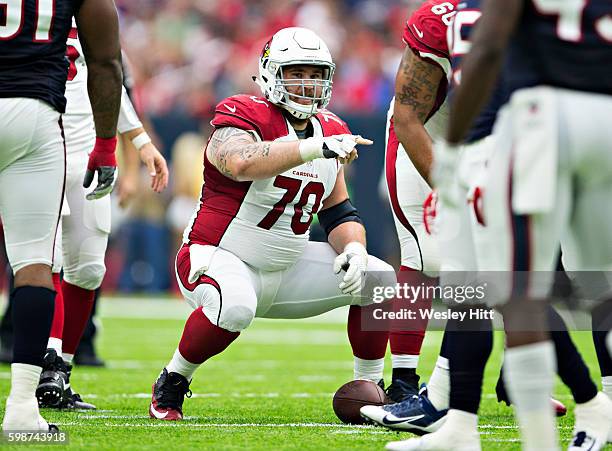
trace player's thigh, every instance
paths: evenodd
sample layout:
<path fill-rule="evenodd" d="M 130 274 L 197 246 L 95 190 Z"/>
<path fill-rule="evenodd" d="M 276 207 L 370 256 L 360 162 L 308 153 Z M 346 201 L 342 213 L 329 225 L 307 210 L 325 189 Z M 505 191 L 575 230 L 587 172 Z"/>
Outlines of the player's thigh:
<path fill-rule="evenodd" d="M 612 141 L 612 128 L 609 121 L 612 116 L 612 96 L 559 90 L 560 115 L 565 135 L 563 140 L 573 173 L 573 201 L 569 235 L 573 248 L 569 249 L 570 243 L 565 243 L 566 251 L 574 256 L 573 267 L 578 270 L 612 270 L 612 153 L 609 148 Z M 585 115 L 583 111 L 591 111 L 590 115 Z"/>
<path fill-rule="evenodd" d="M 568 268 L 581 271 L 612 271 L 612 208 L 607 207 L 612 201 L 612 185 L 605 185 L 584 187 L 574 198 L 570 228 L 566 238 L 562 241 L 563 253 L 568 255 Z"/>
<path fill-rule="evenodd" d="M 437 219 L 437 235 L 440 252 L 440 269 L 441 273 L 447 272 L 464 271 L 475 271 L 477 267 L 472 231 L 472 225 L 469 208 L 470 207 L 465 199 L 466 192 L 462 191 L 464 197 L 459 205 L 451 206 L 440 202 L 438 206 Z"/>
<path fill-rule="evenodd" d="M 513 214 L 511 222 L 515 238 L 513 253 L 515 270 L 525 270 L 548 273 L 556 268 L 560 242 L 569 225 L 571 204 L 577 188 L 574 183 L 574 172 L 567 148 L 559 93 L 555 89 L 541 86 L 534 88 L 520 90 L 513 94 L 509 104 L 510 120 L 512 133 L 511 194 L 510 200 Z M 538 288 L 538 280 L 530 280 L 530 287 L 536 290 L 541 288 L 542 293 L 533 293 L 537 296 L 546 294 L 544 280 L 550 277 L 550 274 L 542 274 L 542 286 Z"/>
<path fill-rule="evenodd" d="M 341 292 L 339 285 L 344 275 L 343 270 L 338 274 L 333 273 L 333 262 L 338 255 L 328 243 L 309 242 L 302 255 L 292 267 L 283 272 L 279 288 L 270 306 L 266 311 L 258 312 L 258 316 L 269 318 L 302 318 L 316 316 L 341 306 L 354 304 L 365 305 L 372 303 L 372 299 L 366 294 L 372 291 L 367 287 L 393 285 L 396 281 L 394 270 L 390 265 L 373 256 L 368 256 L 368 264 L 362 297 L 347 295 Z"/>
<path fill-rule="evenodd" d="M 66 189 L 66 214 L 62 216 L 62 237 L 64 277 L 67 282 L 86 289 L 95 289 L 99 287 L 102 281 L 106 270 L 104 260 L 108 239 L 111 229 L 111 200 L 109 196 L 94 200 L 86 200 L 86 190 L 81 186 L 87 162 L 87 153 L 69 153 Z"/>
<path fill-rule="evenodd" d="M 492 148 L 487 170 L 481 182 L 483 192 L 482 211 L 486 227 L 479 231 L 478 237 L 475 241 L 475 247 L 479 270 L 484 271 L 510 271 L 512 267 L 512 229 L 511 218 L 512 214 L 510 200 L 512 148 L 512 127 L 511 116 L 506 106 L 499 113 L 492 140 Z"/>
<path fill-rule="evenodd" d="M 186 300 L 194 309 L 201 308 L 206 316 L 214 324 L 229 331 L 239 331 L 248 327 L 255 315 L 257 308 L 260 286 L 257 274 L 236 256 L 228 251 L 208 245 L 205 250 L 207 254 L 204 264 L 201 257 L 192 256 L 188 246 L 184 246 L 179 250 L 176 260 L 176 275 L 181 292 Z M 189 282 L 189 276 L 192 266 L 203 266 L 207 268 L 204 273 L 193 282 Z"/>
<path fill-rule="evenodd" d="M 423 222 L 423 204 L 431 190 L 414 166 L 402 146 L 398 144 L 395 159 L 394 171 L 391 175 L 388 171 L 387 181 L 389 190 L 389 196 L 401 250 L 401 264 L 412 269 L 423 270 L 427 272 L 437 272 L 439 265 L 438 247 L 435 239 L 426 233 Z M 388 165 L 393 163 L 389 160 Z"/>
<path fill-rule="evenodd" d="M 568 174 L 552 167 L 550 176 L 558 178 L 555 187 L 555 208 L 529 211 L 518 209 L 515 200 L 518 184 L 522 183 L 522 179 L 517 177 L 513 160 L 515 156 L 513 144 L 516 140 L 514 119 L 507 108 L 500 113 L 499 122 L 496 126 L 493 152 L 489 161 L 487 174 L 483 187 L 484 194 L 483 207 L 486 226 L 479 230 L 476 246 L 478 263 L 483 279 L 488 282 L 487 296 L 489 304 L 496 305 L 506 302 L 511 296 L 517 296 L 541 298 L 548 294 L 558 254 L 558 245 L 568 217 L 570 195 L 570 186 Z"/>
<path fill-rule="evenodd" d="M 0 172 L 0 214 L 3 224 L 8 258 L 14 272 L 30 264 L 39 263 L 51 265 L 56 231 L 61 206 L 65 172 L 64 147 L 61 132 L 60 115 L 45 103 L 30 99 L 0 99 L 0 107 L 2 118 L 0 129 L 0 151 L 3 168 Z"/>
<path fill-rule="evenodd" d="M 490 148 L 490 138 L 486 139 L 464 146 L 461 151 L 457 172 L 456 187 L 458 194 L 458 204 L 453 206 L 444 204 L 443 199 L 438 201 L 438 211 L 436 219 L 436 236 L 439 246 L 441 271 L 474 271 L 478 269 L 475 241 L 483 226 L 481 198 L 482 188 L 486 174 L 486 164 Z"/>

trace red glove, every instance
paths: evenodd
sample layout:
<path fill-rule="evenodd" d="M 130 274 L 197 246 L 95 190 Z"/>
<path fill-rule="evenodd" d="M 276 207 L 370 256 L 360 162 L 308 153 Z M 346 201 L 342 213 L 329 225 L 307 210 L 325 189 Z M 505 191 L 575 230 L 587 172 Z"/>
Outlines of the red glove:
<path fill-rule="evenodd" d="M 98 138 L 97 136 L 94 148 L 89 157 L 87 168 L 83 183 L 83 187 L 88 188 L 91 184 L 94 177 L 94 173 L 98 173 L 96 188 L 85 197 L 89 200 L 98 199 L 112 192 L 117 176 L 117 165 L 115 155 L 115 150 L 117 142 L 117 138 Z"/>

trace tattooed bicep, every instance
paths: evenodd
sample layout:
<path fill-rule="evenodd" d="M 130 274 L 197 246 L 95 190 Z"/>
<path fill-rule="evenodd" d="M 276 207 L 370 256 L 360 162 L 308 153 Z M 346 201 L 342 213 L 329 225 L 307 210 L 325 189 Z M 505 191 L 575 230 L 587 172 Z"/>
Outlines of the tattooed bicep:
<path fill-rule="evenodd" d="M 227 143 L 234 142 L 237 140 L 245 140 L 249 142 L 254 142 L 256 141 L 254 137 L 251 132 L 239 128 L 233 127 L 223 127 L 215 130 L 211 138 L 209 146 L 212 150 L 217 149 L 221 147 Z"/>
<path fill-rule="evenodd" d="M 251 132 L 235 127 L 225 127 L 214 130 L 208 145 L 207 152 L 209 159 L 214 162 L 220 157 L 225 156 L 241 145 L 250 144 L 257 141 Z"/>
<path fill-rule="evenodd" d="M 266 158 L 270 155 L 271 142 L 262 142 L 256 133 L 232 127 L 224 127 L 215 131 L 212 136 L 207 148 L 207 155 L 211 163 L 222 173 L 228 177 L 237 180 L 237 176 L 233 171 L 237 162 L 242 162 L 262 158 Z"/>
<path fill-rule="evenodd" d="M 399 105 L 406 107 L 414 111 L 419 119 L 424 123 L 435 104 L 439 84 L 444 76 L 443 70 L 438 66 L 427 62 L 417 55 L 407 46 L 404 52 L 398 72 L 395 85 L 396 106 Z"/>

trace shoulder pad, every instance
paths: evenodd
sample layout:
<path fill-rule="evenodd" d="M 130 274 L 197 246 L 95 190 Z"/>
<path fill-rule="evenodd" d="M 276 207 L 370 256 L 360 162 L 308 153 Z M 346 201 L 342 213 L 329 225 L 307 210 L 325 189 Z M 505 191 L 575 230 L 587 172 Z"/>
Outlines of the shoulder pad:
<path fill-rule="evenodd" d="M 323 132 L 323 136 L 328 136 L 342 134 L 352 134 L 348 126 L 345 122 L 332 112 L 328 110 L 324 109 L 319 109 L 315 117 L 316 117 L 321 125 Z"/>
<path fill-rule="evenodd" d="M 441 66 L 444 71 L 448 73 L 448 68 L 450 67 L 448 46 L 447 41 L 447 29 L 453 16 L 456 12 L 457 0 L 444 1 L 440 0 L 428 0 L 417 10 L 412 15 L 407 21 L 404 29 L 403 38 L 404 42 L 416 53 L 424 58 L 428 58 Z"/>
<path fill-rule="evenodd" d="M 228 127 L 235 127 L 247 130 L 254 130 L 262 140 L 273 140 L 288 133 L 286 122 L 279 108 L 269 102 L 265 98 L 246 95 L 235 95 L 222 100 L 215 108 L 215 112 L 211 123 L 215 128 Z"/>

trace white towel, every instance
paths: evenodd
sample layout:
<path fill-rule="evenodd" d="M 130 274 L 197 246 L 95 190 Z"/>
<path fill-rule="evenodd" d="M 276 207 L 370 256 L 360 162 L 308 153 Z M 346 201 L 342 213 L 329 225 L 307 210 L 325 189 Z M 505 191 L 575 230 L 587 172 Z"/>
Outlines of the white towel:
<path fill-rule="evenodd" d="M 209 268 L 214 254 L 218 248 L 217 247 L 208 245 L 192 244 L 189 248 L 191 269 L 188 278 L 188 283 L 195 283 L 201 275 L 204 275 Z"/>

